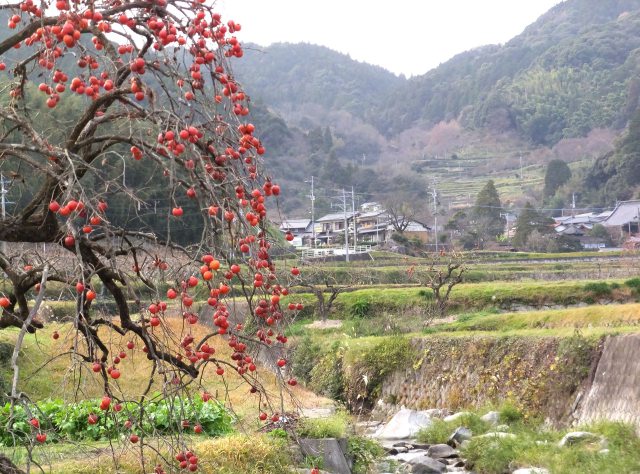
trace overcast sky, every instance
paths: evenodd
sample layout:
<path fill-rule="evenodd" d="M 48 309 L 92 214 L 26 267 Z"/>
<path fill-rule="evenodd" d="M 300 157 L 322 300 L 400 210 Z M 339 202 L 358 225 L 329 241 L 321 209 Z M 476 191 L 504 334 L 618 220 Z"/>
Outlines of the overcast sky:
<path fill-rule="evenodd" d="M 243 29 L 237 35 L 241 41 L 252 42 L 265 46 L 275 42 L 305 42 L 322 45 L 349 55 L 354 59 L 378 65 L 398 74 L 403 73 L 408 76 L 422 74 L 459 53 L 477 46 L 506 42 L 561 0 L 304 0 L 218 0 L 218 9 L 227 20 L 231 19 L 241 24 Z"/>

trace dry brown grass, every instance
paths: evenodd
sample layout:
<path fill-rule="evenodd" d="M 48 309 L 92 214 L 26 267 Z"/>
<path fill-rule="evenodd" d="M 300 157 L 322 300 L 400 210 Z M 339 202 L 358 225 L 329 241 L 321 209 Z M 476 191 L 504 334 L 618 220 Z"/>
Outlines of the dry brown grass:
<path fill-rule="evenodd" d="M 292 472 L 294 460 L 286 441 L 265 435 L 255 434 L 250 435 L 233 434 L 222 438 L 210 439 L 199 439 L 195 437 L 188 437 L 182 440 L 186 445 L 179 448 L 172 447 L 164 440 L 155 438 L 146 440 L 144 447 L 127 443 L 115 443 L 111 446 L 103 442 L 90 445 L 71 444 L 55 445 L 46 445 L 38 448 L 35 453 L 36 459 L 45 472 L 59 474 L 143 474 L 150 473 L 158 463 L 162 465 L 166 473 L 187 472 L 179 469 L 174 459 L 178 451 L 189 449 L 198 456 L 199 473 L 234 474 L 238 473 L 247 474 L 270 473 L 286 474 Z M 24 452 L 12 454 L 19 456 L 18 464 L 25 464 Z"/>
<path fill-rule="evenodd" d="M 70 323 L 52 323 L 35 335 L 28 335 L 20 357 L 21 381 L 19 388 L 34 399 L 59 398 L 68 401 L 101 397 L 104 393 L 101 377 L 91 371 L 91 366 L 72 354 L 73 347 L 77 345 L 80 352 L 85 352 L 84 344 Z M 216 364 L 208 364 L 201 369 L 199 378 L 188 385 L 188 390 L 195 392 L 207 391 L 222 401 L 241 418 L 246 417 L 253 420 L 258 410 L 258 396 L 249 393 L 249 386 L 233 371 L 226 367 L 224 376 L 216 375 Z M 129 399 L 137 399 L 146 389 L 153 366 L 141 349 L 141 343 L 136 340 L 136 347 L 131 351 L 125 347 L 131 338 L 103 329 L 100 334 L 113 354 L 123 350 L 129 355 L 118 365 L 122 376 L 116 381 L 110 380 L 115 393 Z M 310 392 L 299 386 L 291 387 L 286 384 L 286 391 L 281 394 L 279 383 L 274 373 L 259 366 L 257 372 L 257 379 L 264 389 L 273 405 L 273 411 L 291 410 L 298 406 L 313 407 L 328 405 L 332 402 Z M 200 324 L 184 327 L 181 318 L 167 318 L 164 322 L 164 339 L 167 344 L 176 344 L 188 330 L 194 336 L 196 341 L 210 333 L 210 329 Z M 230 361 L 231 350 L 226 339 L 215 335 L 208 343 L 216 349 L 215 357 Z M 156 374 L 153 378 L 150 394 L 172 388 L 173 372 L 166 374 Z M 0 333 L 0 341 L 13 343 L 17 335 L 16 329 Z M 53 340 L 52 335 L 55 330 L 60 334 L 59 340 Z"/>

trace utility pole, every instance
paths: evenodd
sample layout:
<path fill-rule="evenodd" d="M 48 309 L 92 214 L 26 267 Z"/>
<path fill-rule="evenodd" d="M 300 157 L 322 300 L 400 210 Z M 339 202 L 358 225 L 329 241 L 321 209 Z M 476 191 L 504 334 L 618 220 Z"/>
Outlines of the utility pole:
<path fill-rule="evenodd" d="M 311 185 L 311 192 L 310 196 L 311 204 L 311 217 L 312 237 L 312 246 L 315 250 L 316 245 L 315 222 L 315 205 L 314 182 L 314 177 L 312 174 L 310 183 Z"/>
<path fill-rule="evenodd" d="M 576 192 L 572 193 L 572 217 L 575 217 L 576 199 L 575 193 Z"/>
<path fill-rule="evenodd" d="M 522 155 L 521 152 L 519 156 L 520 166 L 520 180 L 523 181 L 523 168 Z"/>
<path fill-rule="evenodd" d="M 511 242 L 510 231 L 510 227 L 509 222 L 510 224 L 509 216 L 510 218 L 510 213 L 508 212 L 504 212 L 506 213 L 500 213 L 500 217 L 504 217 L 505 219 L 505 234 L 509 243 Z"/>
<path fill-rule="evenodd" d="M 435 251 L 437 254 L 438 250 L 438 240 L 437 207 L 437 195 L 436 184 L 437 184 L 434 180 L 432 195 L 433 199 L 434 217 L 434 225 L 435 247 Z"/>
<path fill-rule="evenodd" d="M 354 189 L 353 185 L 351 190 L 352 206 L 352 215 L 354 228 L 353 231 L 353 235 L 354 241 L 353 239 L 354 247 L 354 254 L 356 253 L 357 239 L 357 223 L 356 219 L 355 202 L 355 196 Z"/>
<path fill-rule="evenodd" d="M 7 204 L 6 195 L 9 193 L 5 186 L 5 181 L 4 176 L 0 173 L 0 193 L 1 213 L 3 222 L 6 218 L 6 202 Z M 6 255 L 6 242 L 2 241 L 2 253 Z"/>
<path fill-rule="evenodd" d="M 346 262 L 349 262 L 349 245 L 348 238 L 349 240 L 348 227 L 347 209 L 346 198 L 346 192 L 343 188 L 342 193 L 342 198 L 344 221 L 344 228 L 345 250 Z"/>

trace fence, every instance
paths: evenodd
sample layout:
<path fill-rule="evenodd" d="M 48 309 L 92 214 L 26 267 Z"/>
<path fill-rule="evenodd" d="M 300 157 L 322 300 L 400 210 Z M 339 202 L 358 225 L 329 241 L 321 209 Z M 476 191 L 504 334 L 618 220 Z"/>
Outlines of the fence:
<path fill-rule="evenodd" d="M 343 247 L 335 247 L 333 248 L 317 248 L 315 249 L 311 248 L 301 249 L 301 256 L 303 259 L 308 258 L 322 257 L 337 256 L 346 256 L 346 249 Z M 367 253 L 371 251 L 372 247 L 371 245 L 358 245 L 353 247 L 349 247 L 349 255 Z"/>

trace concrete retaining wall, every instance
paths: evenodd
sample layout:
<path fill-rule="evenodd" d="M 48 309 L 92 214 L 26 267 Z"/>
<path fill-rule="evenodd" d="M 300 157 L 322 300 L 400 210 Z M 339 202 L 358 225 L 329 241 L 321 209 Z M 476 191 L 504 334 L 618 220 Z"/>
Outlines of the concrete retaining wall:
<path fill-rule="evenodd" d="M 640 429 L 640 333 L 630 335 L 610 336 L 606 338 L 603 351 L 592 382 L 581 399 L 577 409 L 577 417 L 580 423 L 584 423 L 602 420 L 621 421 L 634 424 Z"/>

